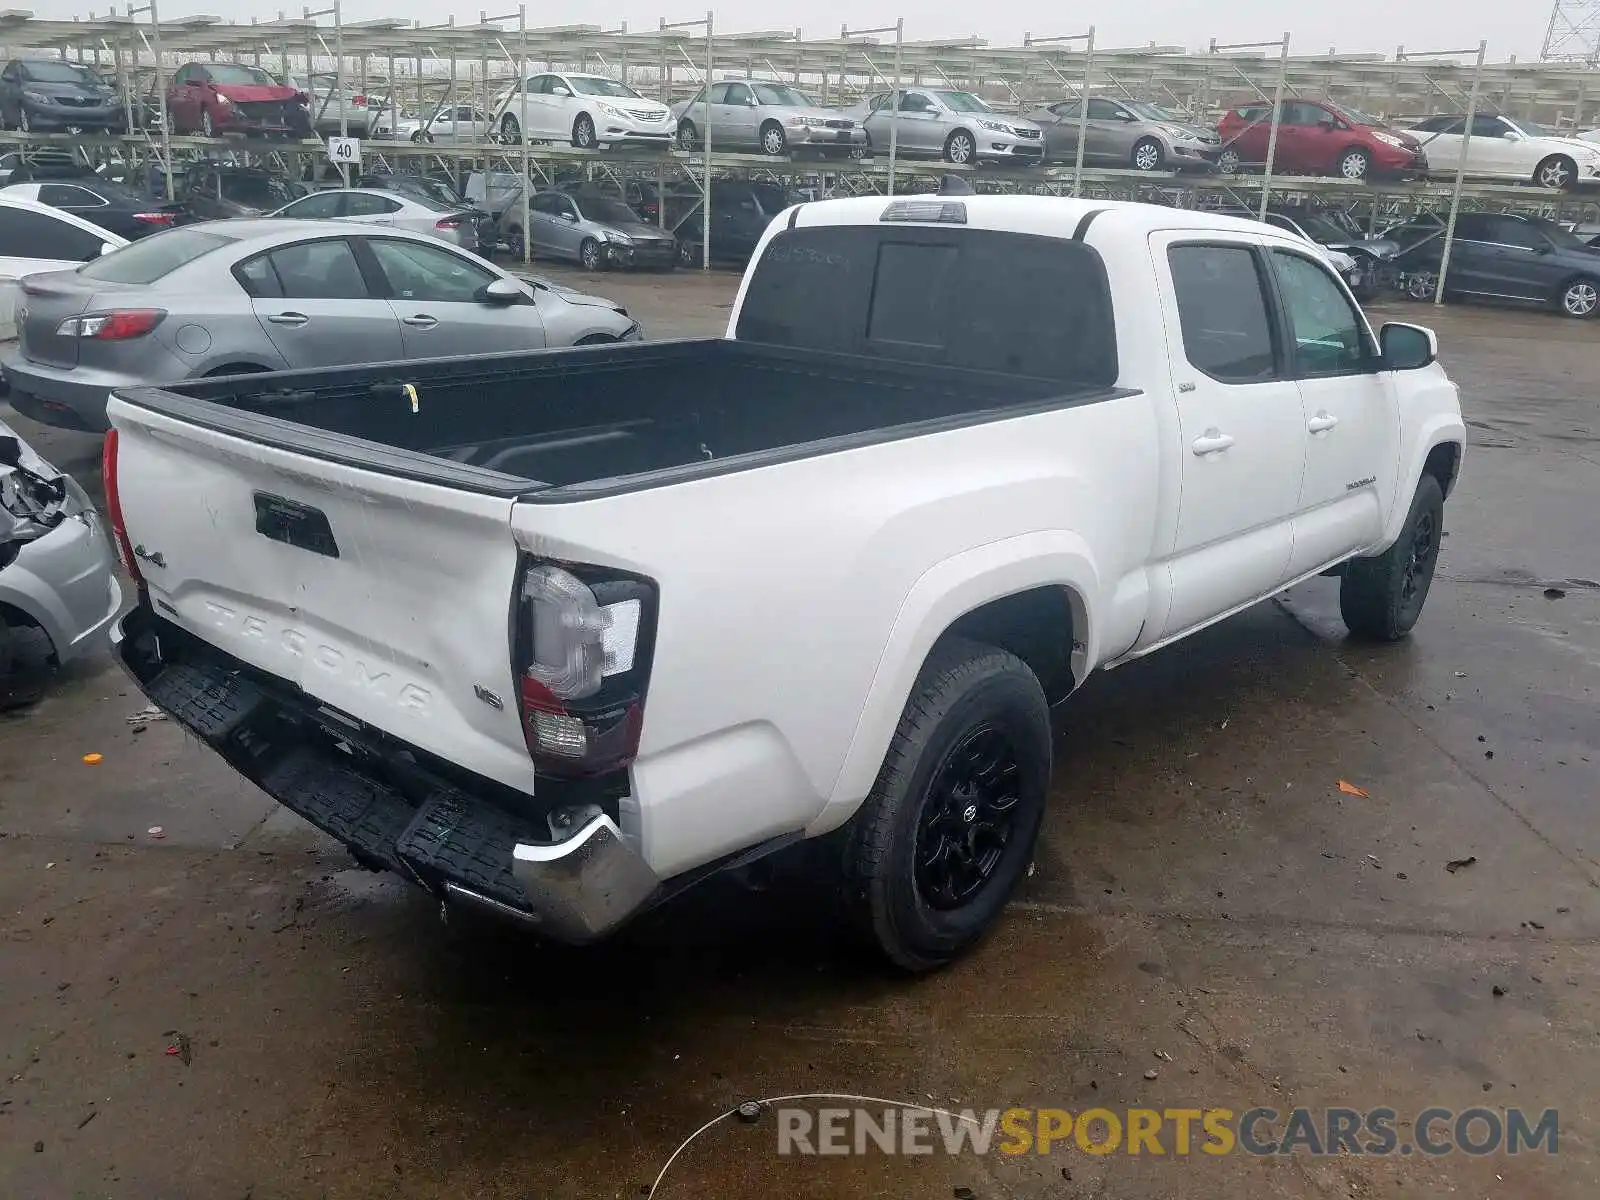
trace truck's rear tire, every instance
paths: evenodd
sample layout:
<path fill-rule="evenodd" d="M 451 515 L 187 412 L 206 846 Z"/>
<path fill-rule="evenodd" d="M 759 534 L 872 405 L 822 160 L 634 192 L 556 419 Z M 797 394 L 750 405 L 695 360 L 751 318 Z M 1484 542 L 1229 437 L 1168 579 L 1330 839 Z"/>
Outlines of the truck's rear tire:
<path fill-rule="evenodd" d="M 1407 636 L 1419 618 L 1434 576 L 1442 534 L 1443 491 L 1437 478 L 1425 474 L 1420 481 L 1403 529 L 1393 546 L 1377 557 L 1348 561 L 1341 581 L 1340 600 L 1341 615 L 1351 633 L 1378 640 L 1395 641 Z"/>
<path fill-rule="evenodd" d="M 1043 814 L 1051 769 L 1052 743 L 1048 704 L 1037 677 L 1020 659 L 1002 649 L 956 639 L 938 647 L 919 675 L 871 793 L 844 832 L 843 896 L 851 918 L 894 965 L 918 973 L 943 966 L 974 945 L 990 928 L 1030 865 Z"/>

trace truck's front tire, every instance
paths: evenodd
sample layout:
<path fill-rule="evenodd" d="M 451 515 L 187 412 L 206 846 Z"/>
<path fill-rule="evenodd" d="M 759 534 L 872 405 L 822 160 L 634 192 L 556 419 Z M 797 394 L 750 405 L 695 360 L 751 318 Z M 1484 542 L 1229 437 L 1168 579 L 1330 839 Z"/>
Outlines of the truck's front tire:
<path fill-rule="evenodd" d="M 1408 634 L 1419 618 L 1433 578 L 1442 536 L 1443 489 L 1433 475 L 1422 476 L 1401 535 L 1389 549 L 1377 557 L 1352 560 L 1346 564 L 1340 591 L 1340 612 L 1351 633 L 1378 640 L 1397 641 Z"/>
<path fill-rule="evenodd" d="M 893 964 L 915 973 L 939 968 L 967 950 L 985 934 L 1028 869 L 1041 823 L 1050 779 L 1052 744 L 1048 704 L 1037 677 L 1020 659 L 1000 649 L 967 641 L 952 641 L 937 648 L 920 673 L 870 795 L 845 831 L 843 872 L 845 899 L 853 919 Z"/>

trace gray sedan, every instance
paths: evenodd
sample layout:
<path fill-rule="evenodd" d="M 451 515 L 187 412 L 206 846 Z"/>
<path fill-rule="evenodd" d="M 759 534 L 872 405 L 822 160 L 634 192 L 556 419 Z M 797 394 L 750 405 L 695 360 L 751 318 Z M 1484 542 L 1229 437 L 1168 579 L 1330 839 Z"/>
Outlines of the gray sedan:
<path fill-rule="evenodd" d="M 378 225 L 425 234 L 468 250 L 483 249 L 480 234 L 492 234 L 492 220 L 486 212 L 455 203 L 448 203 L 417 192 L 370 188 L 337 188 L 317 192 L 288 204 L 268 215 L 273 217 L 299 219 L 339 220 Z"/>
<path fill-rule="evenodd" d="M 199 224 L 159 233 L 75 269 L 28 276 L 21 285 L 17 348 L 0 361 L 16 410 L 47 424 L 98 432 L 107 428 L 105 405 L 109 391 L 122 386 L 173 382 L 205 376 L 489 353 L 637 339 L 640 329 L 619 304 L 512 275 L 425 235 L 354 224 L 257 219 Z"/>
<path fill-rule="evenodd" d="M 612 267 L 653 267 L 672 269 L 677 261 L 677 242 L 672 233 L 644 222 L 631 208 L 616 198 L 583 191 L 573 196 L 555 189 L 534 193 L 528 200 L 528 218 L 532 249 L 534 254 L 575 260 L 590 272 Z M 523 256 L 522 207 L 519 200 L 510 205 L 502 217 L 503 239 L 514 260 Z"/>
<path fill-rule="evenodd" d="M 1026 166 L 1044 161 L 1044 141 L 1040 127 L 1031 120 L 1000 113 L 974 94 L 956 89 L 914 88 L 901 91 L 897 127 L 890 92 L 875 94 L 843 115 L 859 120 L 865 127 L 874 154 L 886 154 L 893 133 L 897 154 L 910 158 L 939 158 L 956 165 L 976 165 L 980 162 Z"/>
<path fill-rule="evenodd" d="M 673 106 L 679 150 L 696 150 L 709 126 L 713 148 L 728 150 L 756 149 L 776 157 L 801 148 L 845 156 L 865 145 L 866 132 L 854 118 L 818 106 L 808 97 L 790 85 L 748 79 L 718 81 L 711 86 L 709 109 L 704 87 L 689 100 Z"/>
<path fill-rule="evenodd" d="M 1083 122 L 1085 129 L 1083 160 L 1087 164 L 1130 168 L 1145 171 L 1211 168 L 1221 151 L 1218 134 L 1191 122 L 1187 117 L 1152 104 L 1091 96 Z M 1080 100 L 1066 100 L 1035 111 L 1028 117 L 1044 130 L 1047 161 L 1069 163 L 1076 159 L 1080 118 L 1083 114 Z"/>

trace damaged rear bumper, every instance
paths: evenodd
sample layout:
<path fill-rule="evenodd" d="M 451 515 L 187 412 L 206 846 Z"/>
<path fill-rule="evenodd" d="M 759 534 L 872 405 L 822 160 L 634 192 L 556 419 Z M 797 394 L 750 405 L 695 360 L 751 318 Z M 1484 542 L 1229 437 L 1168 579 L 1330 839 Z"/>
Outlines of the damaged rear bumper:
<path fill-rule="evenodd" d="M 621 833 L 603 788 L 542 781 L 539 801 L 484 783 L 485 795 L 433 769 L 409 748 L 338 713 L 280 681 L 264 676 L 169 624 L 141 604 L 112 627 L 113 651 L 149 698 L 273 798 L 344 844 L 364 865 L 397 872 L 443 899 L 528 923 L 553 940 L 581 944 L 604 937 L 659 896 L 662 882 Z"/>

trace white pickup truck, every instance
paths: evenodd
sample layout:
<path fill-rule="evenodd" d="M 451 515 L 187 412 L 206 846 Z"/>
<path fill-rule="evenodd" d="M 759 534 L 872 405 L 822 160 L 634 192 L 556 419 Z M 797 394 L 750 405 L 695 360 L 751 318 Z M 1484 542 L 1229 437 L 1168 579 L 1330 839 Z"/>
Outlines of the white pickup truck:
<path fill-rule="evenodd" d="M 1350 629 L 1383 640 L 1405 636 L 1426 599 L 1465 437 L 1458 401 L 1428 330 L 1390 323 L 1375 336 L 1340 280 L 1304 241 L 1255 223 L 1158 207 L 1037 197 L 933 197 L 804 203 L 775 219 L 743 280 L 725 337 L 252 376 L 114 393 L 105 456 L 108 519 L 142 598 L 116 631 L 120 657 L 150 697 L 271 795 L 350 846 L 363 863 L 396 871 L 442 898 L 524 919 L 559 941 L 589 941 L 713 873 L 815 838 L 851 919 L 900 967 L 930 970 L 974 944 L 1027 872 L 1044 811 L 1052 754 L 1049 712 L 1091 673 L 1150 653 L 1305 578 L 1337 572 Z"/>

